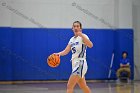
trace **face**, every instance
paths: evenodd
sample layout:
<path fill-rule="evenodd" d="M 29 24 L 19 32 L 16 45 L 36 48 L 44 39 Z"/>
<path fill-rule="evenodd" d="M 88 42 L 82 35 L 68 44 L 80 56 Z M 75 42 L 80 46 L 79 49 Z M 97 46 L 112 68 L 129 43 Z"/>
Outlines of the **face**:
<path fill-rule="evenodd" d="M 127 54 L 125 53 L 123 53 L 123 58 L 126 58 L 127 56 Z"/>
<path fill-rule="evenodd" d="M 79 36 L 77 34 L 77 32 L 83 31 L 82 30 L 79 23 L 74 23 L 72 29 L 74 33 L 75 36 Z"/>

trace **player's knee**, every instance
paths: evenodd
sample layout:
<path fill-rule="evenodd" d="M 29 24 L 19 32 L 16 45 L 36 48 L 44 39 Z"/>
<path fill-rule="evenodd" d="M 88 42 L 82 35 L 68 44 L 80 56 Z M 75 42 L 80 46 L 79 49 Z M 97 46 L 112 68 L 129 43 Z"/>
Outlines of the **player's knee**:
<path fill-rule="evenodd" d="M 82 89 L 88 88 L 87 87 L 87 85 L 82 85 L 84 84 L 78 86 Z"/>
<path fill-rule="evenodd" d="M 69 90 L 74 88 L 75 87 L 70 84 L 67 84 L 67 89 Z"/>

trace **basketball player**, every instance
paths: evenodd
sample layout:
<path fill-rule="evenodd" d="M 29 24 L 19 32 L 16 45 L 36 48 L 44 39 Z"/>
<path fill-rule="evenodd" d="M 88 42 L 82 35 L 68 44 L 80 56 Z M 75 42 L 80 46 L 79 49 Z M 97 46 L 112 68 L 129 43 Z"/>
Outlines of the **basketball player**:
<path fill-rule="evenodd" d="M 72 64 L 72 73 L 68 81 L 67 88 L 67 93 L 73 93 L 73 90 L 76 84 L 78 84 L 81 89 L 82 89 L 84 93 L 91 93 L 91 91 L 89 87 L 87 85 L 85 79 L 85 75 L 87 71 L 88 66 L 87 68 L 86 55 L 86 49 L 87 47 L 92 48 L 93 46 L 93 44 L 89 39 L 87 35 L 82 33 L 82 25 L 79 21 L 75 21 L 73 24 L 72 29 L 74 33 L 74 35 L 70 40 L 68 44 L 64 50 L 58 53 L 53 53 L 60 56 L 62 56 L 67 55 L 70 51 L 71 49 L 72 53 L 72 60 L 71 58 Z"/>

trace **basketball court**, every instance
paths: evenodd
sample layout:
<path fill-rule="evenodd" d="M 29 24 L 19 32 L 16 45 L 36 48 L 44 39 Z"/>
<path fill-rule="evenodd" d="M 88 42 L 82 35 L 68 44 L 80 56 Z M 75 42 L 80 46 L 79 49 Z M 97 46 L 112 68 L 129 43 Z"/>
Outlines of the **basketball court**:
<path fill-rule="evenodd" d="M 5 85 L 0 85 L 0 93 L 66 93 L 66 82 L 61 82 L 57 83 L 53 82 L 54 83 L 49 82 L 47 83 L 42 83 L 30 84 L 32 83 L 28 84 L 21 84 Z M 139 93 L 140 89 L 140 82 L 136 81 L 138 82 L 128 83 L 109 83 L 101 82 L 103 83 L 99 82 L 88 82 L 88 84 L 92 91 L 92 93 Z M 82 93 L 82 91 L 78 88 L 80 87 L 76 86 L 74 93 Z"/>

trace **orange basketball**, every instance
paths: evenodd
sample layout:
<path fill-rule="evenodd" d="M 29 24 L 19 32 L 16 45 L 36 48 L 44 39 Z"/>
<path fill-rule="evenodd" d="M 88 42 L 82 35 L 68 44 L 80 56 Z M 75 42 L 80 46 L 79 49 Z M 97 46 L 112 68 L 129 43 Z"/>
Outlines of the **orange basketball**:
<path fill-rule="evenodd" d="M 57 67 L 60 63 L 60 57 L 57 55 L 51 54 L 53 55 L 51 55 L 47 58 L 47 62 L 49 66 L 55 68 L 53 67 Z"/>

